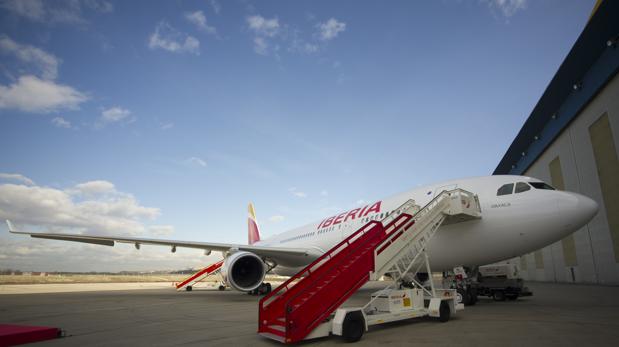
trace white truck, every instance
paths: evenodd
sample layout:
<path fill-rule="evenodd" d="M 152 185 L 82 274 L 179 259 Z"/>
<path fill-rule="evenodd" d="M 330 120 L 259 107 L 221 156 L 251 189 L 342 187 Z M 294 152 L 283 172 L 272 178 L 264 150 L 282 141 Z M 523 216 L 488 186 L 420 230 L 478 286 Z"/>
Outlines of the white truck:
<path fill-rule="evenodd" d="M 481 266 L 478 268 L 477 285 L 477 295 L 481 295 L 491 297 L 496 301 L 515 300 L 519 297 L 532 295 L 528 288 L 524 285 L 524 281 L 520 276 L 518 267 L 513 264 L 497 264 Z"/>

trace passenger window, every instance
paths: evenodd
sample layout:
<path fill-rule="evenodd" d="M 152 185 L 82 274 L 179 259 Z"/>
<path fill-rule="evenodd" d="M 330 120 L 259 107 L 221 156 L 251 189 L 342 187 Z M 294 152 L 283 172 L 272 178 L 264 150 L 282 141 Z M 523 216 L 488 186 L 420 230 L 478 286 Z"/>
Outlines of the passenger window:
<path fill-rule="evenodd" d="M 509 184 L 506 184 L 500 187 L 497 192 L 497 196 L 506 195 L 512 194 L 514 186 L 513 182 Z"/>
<path fill-rule="evenodd" d="M 531 189 L 531 188 L 527 183 L 521 182 L 517 182 L 516 185 L 515 189 L 515 193 L 519 193 L 527 191 Z"/>

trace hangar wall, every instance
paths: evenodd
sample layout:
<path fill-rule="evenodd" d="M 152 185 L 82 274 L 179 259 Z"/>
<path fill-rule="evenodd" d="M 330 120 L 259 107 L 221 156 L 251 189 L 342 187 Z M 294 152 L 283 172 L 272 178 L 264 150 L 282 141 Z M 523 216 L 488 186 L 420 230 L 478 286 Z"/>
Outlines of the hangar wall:
<path fill-rule="evenodd" d="M 529 280 L 610 284 L 619 284 L 619 167 L 617 151 L 619 147 L 619 75 L 615 75 L 598 93 L 524 173 L 524 175 L 535 177 L 550 183 L 558 189 L 578 192 L 594 199 L 599 205 L 599 212 L 590 223 L 565 239 L 536 252 L 514 259 L 515 263 L 519 264 L 524 278 Z"/>

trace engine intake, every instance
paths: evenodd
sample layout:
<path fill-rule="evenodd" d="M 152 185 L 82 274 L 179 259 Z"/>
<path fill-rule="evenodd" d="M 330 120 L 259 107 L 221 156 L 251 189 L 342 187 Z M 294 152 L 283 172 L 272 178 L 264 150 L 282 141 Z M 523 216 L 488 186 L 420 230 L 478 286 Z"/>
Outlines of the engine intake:
<path fill-rule="evenodd" d="M 222 267 L 221 273 L 227 283 L 236 290 L 248 292 L 258 288 L 263 281 L 266 274 L 266 266 L 260 257 L 253 253 L 244 251 L 240 251 L 232 254 L 226 258 Z"/>

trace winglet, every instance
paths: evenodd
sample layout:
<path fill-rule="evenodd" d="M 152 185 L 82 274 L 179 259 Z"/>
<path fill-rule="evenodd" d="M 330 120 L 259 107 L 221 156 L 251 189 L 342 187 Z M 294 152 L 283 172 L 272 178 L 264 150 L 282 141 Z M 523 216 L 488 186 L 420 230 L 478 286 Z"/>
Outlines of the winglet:
<path fill-rule="evenodd" d="M 8 227 L 9 232 L 14 233 L 16 230 L 10 220 L 9 221 L 7 218 L 6 223 Z"/>

